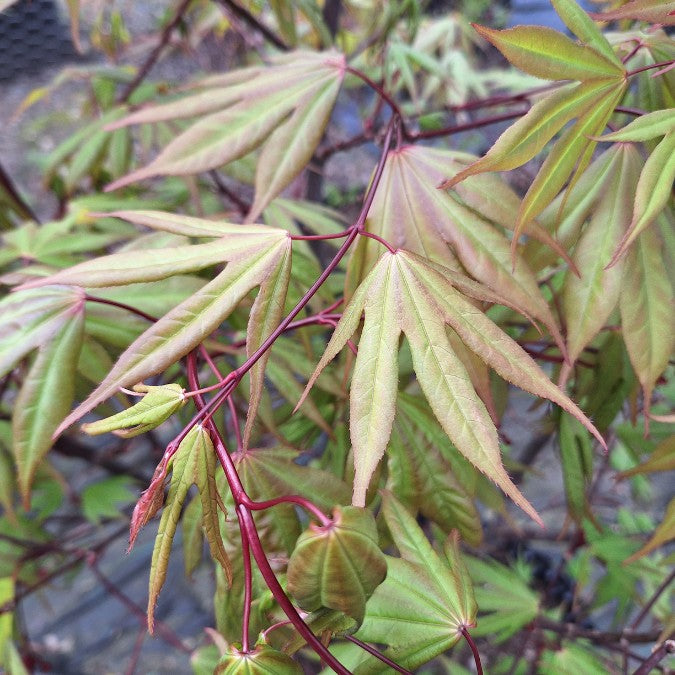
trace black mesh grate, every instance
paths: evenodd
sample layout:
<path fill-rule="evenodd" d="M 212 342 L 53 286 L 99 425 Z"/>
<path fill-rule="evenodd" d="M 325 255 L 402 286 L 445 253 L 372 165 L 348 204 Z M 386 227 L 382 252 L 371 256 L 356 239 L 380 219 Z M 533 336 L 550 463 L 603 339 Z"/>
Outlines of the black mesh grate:
<path fill-rule="evenodd" d="M 72 60 L 78 56 L 70 40 L 69 29 L 62 21 L 52 0 L 21 0 L 0 15 L 0 81 L 6 81 L 18 76 L 36 73 L 42 69 L 68 60 Z"/>

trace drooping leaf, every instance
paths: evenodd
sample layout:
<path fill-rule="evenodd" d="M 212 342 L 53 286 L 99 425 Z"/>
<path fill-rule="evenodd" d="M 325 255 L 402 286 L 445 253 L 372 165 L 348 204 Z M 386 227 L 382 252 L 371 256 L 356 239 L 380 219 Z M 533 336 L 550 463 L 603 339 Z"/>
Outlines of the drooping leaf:
<path fill-rule="evenodd" d="M 291 242 L 286 233 L 278 232 L 276 237 L 267 237 L 246 249 L 219 274 L 201 289 L 161 318 L 131 344 L 118 360 L 106 378 L 99 386 L 62 424 L 56 433 L 58 434 L 117 391 L 119 387 L 134 385 L 152 375 L 161 372 L 191 351 L 224 321 L 248 292 L 265 281 L 268 276 L 285 257 Z"/>
<path fill-rule="evenodd" d="M 568 352 L 572 362 L 576 360 L 583 349 L 602 327 L 617 303 L 621 289 L 622 265 L 617 265 L 609 269 L 605 269 L 617 245 L 630 223 L 630 198 L 640 165 L 640 159 L 636 150 L 630 146 L 616 146 L 614 160 L 616 168 L 613 180 L 607 184 L 607 189 L 601 197 L 588 225 L 575 249 L 574 260 L 582 276 L 567 275 L 563 292 L 564 311 L 567 327 Z"/>
<path fill-rule="evenodd" d="M 562 471 L 569 513 L 579 524 L 590 512 L 587 496 L 588 483 L 592 476 L 592 448 L 589 434 L 578 421 L 567 414 L 563 413 L 560 418 L 559 437 Z"/>
<path fill-rule="evenodd" d="M 675 323 L 672 310 L 673 290 L 663 258 L 661 240 L 655 230 L 644 230 L 626 256 L 619 303 L 621 314 L 622 333 L 631 362 L 644 391 L 645 410 L 648 415 L 653 385 L 666 367 L 675 347 Z"/>
<path fill-rule="evenodd" d="M 343 612 L 360 623 L 364 616 L 367 600 L 386 576 L 387 567 L 385 557 L 379 548 L 376 522 L 371 513 L 363 509 L 349 506 L 336 508 L 333 512 L 332 522 L 326 525 L 311 525 L 299 538 L 289 560 L 287 575 L 289 590 L 300 607 L 308 611 L 315 611 L 323 607 Z"/>
<path fill-rule="evenodd" d="M 18 485 L 27 505 L 29 501 L 30 489 L 37 467 L 52 445 L 52 435 L 70 408 L 74 394 L 74 380 L 84 329 L 83 303 L 69 311 L 71 315 L 39 350 L 14 403 L 14 412 L 12 420 L 13 440 L 13 450 L 18 472 Z"/>
<path fill-rule="evenodd" d="M 635 199 L 632 221 L 625 235 L 615 253 L 610 264 L 615 264 L 618 259 L 635 240 L 653 221 L 672 199 L 672 188 L 675 177 L 675 131 L 668 132 L 648 158 L 642 169 L 635 193 Z"/>
<path fill-rule="evenodd" d="M 398 250 L 395 254 L 385 253 L 355 294 L 345 311 L 305 391 L 309 390 L 324 367 L 336 355 L 356 329 L 362 310 L 374 338 L 360 341 L 350 392 L 350 429 L 354 454 L 355 473 L 353 503 L 362 506 L 370 479 L 388 444 L 395 411 L 395 397 L 391 396 L 390 388 L 396 385 L 396 347 L 392 356 L 381 352 L 391 350 L 401 332 L 405 333 L 411 348 L 413 365 L 419 383 L 435 415 L 459 451 L 496 483 L 533 518 L 540 522 L 536 513 L 511 481 L 502 464 L 496 432 L 485 406 L 476 394 L 465 368 L 452 349 L 446 331 L 446 323 L 454 329 L 468 347 L 506 379 L 537 395 L 549 398 L 578 419 L 604 444 L 601 436 L 585 416 L 546 376 L 528 355 L 460 294 L 436 266 L 409 252 Z M 368 431 L 362 421 L 368 420 Z"/>
<path fill-rule="evenodd" d="M 289 247 L 277 264 L 261 285 L 260 290 L 251 310 L 247 330 L 246 340 L 247 356 L 250 357 L 262 344 L 278 325 L 284 312 L 285 302 L 291 274 L 291 263 L 292 253 Z M 251 432 L 255 421 L 263 390 L 265 370 L 270 354 L 268 349 L 249 371 L 250 383 L 249 404 L 243 438 L 244 449 L 248 448 Z"/>
<path fill-rule="evenodd" d="M 185 404 L 184 389 L 177 383 L 157 386 L 136 385 L 133 390 L 143 394 L 142 399 L 135 405 L 110 417 L 95 422 L 82 425 L 82 430 L 89 435 L 97 435 L 113 431 L 119 436 L 129 438 L 143 433 L 158 426 L 166 420 Z"/>
<path fill-rule="evenodd" d="M 166 578 L 170 552 L 183 505 L 190 488 L 195 483 L 198 487 L 202 505 L 204 530 L 211 548 L 212 555 L 221 565 L 231 584 L 231 567 L 218 530 L 218 523 L 216 514 L 214 451 L 208 432 L 201 425 L 195 425 L 188 433 L 169 462 L 172 473 L 169 490 L 156 537 L 152 556 L 149 585 L 148 614 L 148 627 L 151 634 L 154 629 L 154 613 L 156 602 Z"/>
<path fill-rule="evenodd" d="M 345 72 L 344 57 L 334 52 L 298 52 L 279 57 L 273 65 L 256 67 L 205 80 L 203 91 L 175 102 L 135 112 L 111 128 L 131 124 L 200 116 L 199 120 L 176 138 L 146 167 L 135 171 L 110 185 L 109 190 L 152 176 L 163 175 L 187 175 L 213 169 L 243 156 L 263 144 L 262 157 L 258 164 L 255 201 L 247 219 L 254 220 L 269 202 L 297 176 L 311 156 L 319 141 L 327 123 Z"/>

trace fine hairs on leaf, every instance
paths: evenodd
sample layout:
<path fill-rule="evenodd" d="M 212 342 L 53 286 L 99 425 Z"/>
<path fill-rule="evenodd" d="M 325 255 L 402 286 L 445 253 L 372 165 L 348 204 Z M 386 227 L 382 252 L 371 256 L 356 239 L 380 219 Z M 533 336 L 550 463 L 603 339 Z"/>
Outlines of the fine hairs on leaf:
<path fill-rule="evenodd" d="M 25 96 L 11 118 L 12 150 L 29 137 L 35 147 L 0 165 L 0 672 L 90 670 L 90 655 L 75 632 L 73 650 L 43 649 L 39 632 L 49 623 L 58 642 L 72 633 L 68 617 L 89 618 L 101 671 L 249 675 L 437 673 L 517 673 L 666 673 L 672 653 L 672 542 L 675 535 L 675 502 L 664 488 L 673 468 L 675 239 L 672 185 L 675 174 L 675 9 L 663 0 L 598 1 L 590 14 L 575 0 L 549 0 L 562 29 L 520 23 L 500 3 L 308 0 L 173 0 L 148 24 L 147 7 L 67 1 L 74 45 L 85 32 L 92 62 L 64 68 Z M 0 0 L 0 32 L 9 43 L 27 29 L 29 7 Z M 114 644 L 133 645 L 126 656 L 109 641 L 109 615 L 87 604 L 102 591 L 122 610 Z M 177 595 L 195 590 L 199 613 Z M 10 66 L 0 76 L 14 101 Z"/>

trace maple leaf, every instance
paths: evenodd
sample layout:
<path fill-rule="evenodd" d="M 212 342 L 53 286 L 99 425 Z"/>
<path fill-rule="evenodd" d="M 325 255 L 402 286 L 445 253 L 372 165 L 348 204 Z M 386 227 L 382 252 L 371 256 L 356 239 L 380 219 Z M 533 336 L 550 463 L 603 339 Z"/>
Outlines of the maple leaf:
<path fill-rule="evenodd" d="M 385 253 L 370 274 L 357 289 L 345 310 L 305 391 L 309 391 L 319 374 L 354 334 L 365 311 L 365 316 L 350 389 L 350 431 L 354 454 L 355 470 L 353 504 L 363 507 L 369 481 L 388 444 L 394 420 L 398 385 L 398 345 L 401 332 L 407 337 L 418 382 L 439 422 L 459 451 L 496 483 L 537 522 L 541 522 L 535 511 L 511 481 L 502 464 L 496 430 L 483 403 L 477 395 L 466 369 L 452 348 L 445 325 L 452 328 L 469 348 L 507 380 L 536 395 L 552 400 L 578 419 L 604 444 L 601 436 L 576 405 L 559 390 L 523 350 L 455 289 L 441 268 L 410 252 L 399 250 L 395 253 Z"/>
<path fill-rule="evenodd" d="M 246 220 L 253 222 L 269 202 L 297 176 L 311 157 L 321 138 L 327 124 L 345 73 L 345 58 L 337 52 L 297 52 L 278 57 L 269 65 L 241 69 L 225 75 L 207 78 L 198 85 L 202 91 L 170 103 L 142 109 L 106 127 L 111 130 L 127 125 L 199 117 L 198 121 L 176 137 L 150 164 L 112 183 L 107 189 L 112 190 L 142 179 L 154 176 L 188 175 L 209 170 L 231 162 L 262 146 L 261 154 L 257 164 L 254 202 Z"/>
<path fill-rule="evenodd" d="M 534 105 L 526 115 L 506 130 L 498 139 L 486 155 L 441 184 L 441 188 L 452 187 L 469 176 L 486 171 L 504 171 L 518 167 L 534 157 L 570 120 L 577 119 L 556 141 L 521 203 L 512 246 L 514 250 L 519 235 L 559 192 L 573 172 L 572 185 L 588 166 L 596 142 L 588 138 L 601 131 L 626 90 L 626 71 L 607 40 L 584 11 L 572 0 L 552 0 L 554 7 L 567 26 L 583 44 L 578 44 L 560 33 L 544 27 L 521 26 L 501 31 L 475 26 L 479 33 L 497 47 L 511 63 L 528 73 L 548 80 L 576 80 L 578 84 L 565 85 Z"/>

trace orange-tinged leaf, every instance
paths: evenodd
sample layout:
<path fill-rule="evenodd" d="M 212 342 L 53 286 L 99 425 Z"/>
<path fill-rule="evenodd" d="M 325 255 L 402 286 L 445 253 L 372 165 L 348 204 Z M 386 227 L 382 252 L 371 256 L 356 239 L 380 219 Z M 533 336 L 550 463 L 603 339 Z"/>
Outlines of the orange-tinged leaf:
<path fill-rule="evenodd" d="M 675 321 L 673 313 L 673 290 L 662 254 L 662 242 L 656 231 L 650 228 L 640 235 L 626 257 L 619 303 L 621 314 L 622 332 L 631 363 L 644 390 L 644 398 L 647 414 L 654 384 L 666 367 L 675 347 Z"/>
<path fill-rule="evenodd" d="M 262 284 L 288 250 L 291 243 L 287 234 L 279 230 L 277 239 L 268 238 L 266 245 L 253 246 L 240 258 L 228 264 L 225 270 L 194 294 L 161 318 L 132 343 L 120 357 L 103 382 L 57 429 L 56 435 L 115 393 L 120 387 L 131 386 L 154 374 L 161 372 L 176 362 L 205 340 L 229 315 L 249 291 Z"/>
<path fill-rule="evenodd" d="M 616 146 L 616 160 L 619 164 L 613 179 L 602 196 L 575 250 L 574 259 L 582 277 L 567 274 L 563 290 L 564 315 L 566 319 L 568 350 L 571 361 L 576 360 L 584 348 L 602 327 L 617 304 L 622 282 L 622 264 L 609 269 L 604 269 L 630 221 L 630 200 L 641 164 L 640 156 L 632 146 Z"/>
<path fill-rule="evenodd" d="M 131 517 L 129 541 L 127 552 L 130 552 L 140 531 L 156 514 L 162 506 L 164 499 L 164 485 L 168 469 L 166 461 L 162 460 L 156 468 L 149 486 L 141 495 L 135 506 Z"/>
<path fill-rule="evenodd" d="M 622 66 L 610 61 L 590 47 L 577 44 L 563 34 L 550 28 L 534 26 L 518 26 L 504 30 L 494 30 L 473 24 L 480 35 L 496 46 L 514 66 L 536 77 L 549 80 L 586 80 L 616 77 L 623 72 Z"/>
<path fill-rule="evenodd" d="M 83 336 L 84 318 L 83 306 L 79 307 L 48 341 L 41 346 L 13 405 L 14 411 L 12 426 L 14 440 L 13 448 L 18 474 L 18 485 L 26 504 L 30 504 L 30 489 L 36 469 L 52 445 L 52 434 L 69 410 L 74 394 L 75 374 Z"/>
<path fill-rule="evenodd" d="M 599 13 L 592 13 L 591 16 L 599 21 L 613 21 L 629 19 L 641 21 L 668 26 L 675 24 L 675 2 L 672 0 L 630 0 L 620 7 Z"/>

